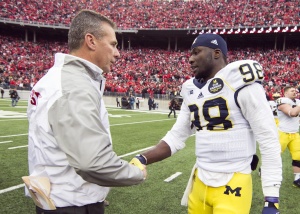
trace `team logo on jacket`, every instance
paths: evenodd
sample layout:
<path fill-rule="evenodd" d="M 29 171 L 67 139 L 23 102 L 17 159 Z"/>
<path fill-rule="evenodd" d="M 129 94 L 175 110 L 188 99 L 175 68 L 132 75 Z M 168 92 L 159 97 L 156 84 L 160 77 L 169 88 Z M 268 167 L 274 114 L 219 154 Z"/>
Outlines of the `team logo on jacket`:
<path fill-rule="evenodd" d="M 214 94 L 215 93 L 219 92 L 220 91 L 221 91 L 224 86 L 223 80 L 219 78 L 214 78 L 216 79 L 213 79 L 210 83 L 208 87 L 209 92 Z"/>

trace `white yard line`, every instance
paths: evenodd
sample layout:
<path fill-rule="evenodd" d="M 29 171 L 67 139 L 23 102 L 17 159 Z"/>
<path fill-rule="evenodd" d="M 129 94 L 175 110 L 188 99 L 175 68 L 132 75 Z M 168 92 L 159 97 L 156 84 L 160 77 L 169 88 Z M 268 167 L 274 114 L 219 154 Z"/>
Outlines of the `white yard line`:
<path fill-rule="evenodd" d="M 153 147 L 152 145 L 151 147 L 149 147 L 142 149 L 131 152 L 123 155 L 118 156 L 120 157 L 120 158 L 135 154 L 139 153 L 139 152 L 147 150 Z"/>
<path fill-rule="evenodd" d="M 12 135 L 0 136 L 0 138 L 6 138 L 11 137 L 15 137 L 27 135 L 29 134 L 27 133 L 23 134 Z"/>
<path fill-rule="evenodd" d="M 147 121 L 133 122 L 129 123 L 115 124 L 109 126 L 115 126 L 128 125 L 135 124 L 146 123 L 155 122 L 159 122 L 167 120 L 171 120 L 169 119 L 162 119 L 158 120 L 155 120 Z"/>
<path fill-rule="evenodd" d="M 183 173 L 181 172 L 177 172 L 175 173 L 169 177 L 164 180 L 165 182 L 169 182 L 173 180 L 177 177 Z"/>
<path fill-rule="evenodd" d="M 4 120 L 0 120 L 0 122 L 14 121 L 25 120 L 29 120 L 27 118 L 25 119 L 14 119 Z"/>
<path fill-rule="evenodd" d="M 1 142 L 0 143 L 1 144 L 10 143 L 14 141 L 3 141 Z"/>
<path fill-rule="evenodd" d="M 1 194 L 12 191 L 16 189 L 17 189 L 21 188 L 25 186 L 25 184 L 21 184 L 14 186 L 1 190 L 0 189 L 0 194 Z"/>
<path fill-rule="evenodd" d="M 7 148 L 11 150 L 13 149 L 16 149 L 28 147 L 28 145 L 22 145 L 24 146 L 11 147 Z"/>

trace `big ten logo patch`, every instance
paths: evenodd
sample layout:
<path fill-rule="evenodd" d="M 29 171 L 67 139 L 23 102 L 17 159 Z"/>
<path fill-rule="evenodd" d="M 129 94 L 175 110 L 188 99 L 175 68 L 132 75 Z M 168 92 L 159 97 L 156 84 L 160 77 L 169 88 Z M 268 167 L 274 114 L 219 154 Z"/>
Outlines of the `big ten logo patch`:
<path fill-rule="evenodd" d="M 209 92 L 214 94 L 220 91 L 221 91 L 224 86 L 223 80 L 219 78 L 214 78 L 216 79 L 213 79 L 210 83 L 208 87 Z"/>

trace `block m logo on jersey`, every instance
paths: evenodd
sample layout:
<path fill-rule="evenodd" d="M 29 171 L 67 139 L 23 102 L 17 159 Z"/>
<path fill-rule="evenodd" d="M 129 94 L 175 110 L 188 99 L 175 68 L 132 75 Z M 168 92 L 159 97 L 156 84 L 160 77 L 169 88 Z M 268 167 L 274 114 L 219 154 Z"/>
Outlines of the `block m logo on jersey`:
<path fill-rule="evenodd" d="M 226 185 L 225 187 L 226 189 L 224 193 L 224 194 L 228 195 L 231 194 L 235 194 L 235 196 L 240 197 L 241 197 L 241 193 L 240 192 L 242 188 L 240 187 L 236 187 L 238 188 L 233 189 L 229 186 Z"/>

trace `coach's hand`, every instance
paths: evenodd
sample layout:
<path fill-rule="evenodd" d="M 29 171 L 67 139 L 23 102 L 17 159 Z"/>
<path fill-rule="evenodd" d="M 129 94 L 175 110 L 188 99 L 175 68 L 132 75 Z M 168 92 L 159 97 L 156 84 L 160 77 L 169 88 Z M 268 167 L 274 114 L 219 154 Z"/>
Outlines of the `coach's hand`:
<path fill-rule="evenodd" d="M 281 213 L 279 211 L 279 198 L 277 197 L 265 197 L 265 202 L 263 210 L 262 209 L 262 214 L 277 214 Z"/>
<path fill-rule="evenodd" d="M 136 166 L 143 171 L 144 175 L 144 179 L 145 178 L 147 177 L 147 173 L 146 169 L 147 159 L 142 155 L 138 155 L 134 157 L 129 163 L 134 165 Z"/>

